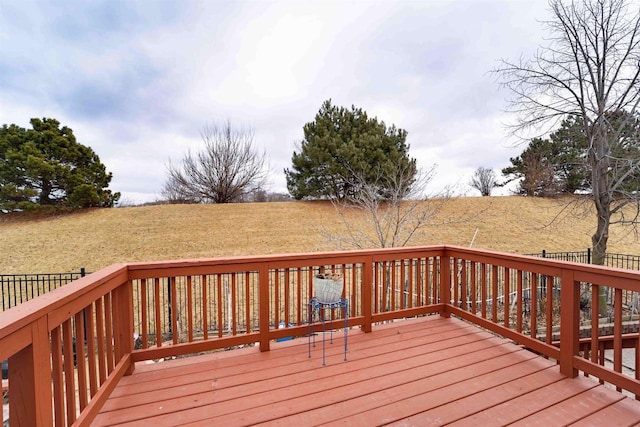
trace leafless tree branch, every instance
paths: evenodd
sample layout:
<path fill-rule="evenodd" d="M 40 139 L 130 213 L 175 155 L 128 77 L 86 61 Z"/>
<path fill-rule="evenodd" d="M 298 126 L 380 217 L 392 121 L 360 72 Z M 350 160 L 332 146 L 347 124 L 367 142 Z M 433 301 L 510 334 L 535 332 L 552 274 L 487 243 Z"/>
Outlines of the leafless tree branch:
<path fill-rule="evenodd" d="M 490 196 L 492 191 L 498 184 L 496 175 L 494 170 L 490 168 L 482 167 L 478 167 L 474 173 L 469 183 L 472 188 L 476 189 L 480 192 L 482 196 Z"/>
<path fill-rule="evenodd" d="M 438 215 L 451 198 L 451 192 L 447 190 L 435 195 L 427 195 L 427 187 L 434 177 L 435 165 L 428 170 L 418 171 L 414 177 L 406 170 L 399 169 L 394 176 L 378 174 L 378 179 L 373 182 L 367 182 L 356 173 L 351 184 L 360 190 L 352 196 L 344 199 L 331 201 L 340 219 L 340 231 L 323 229 L 322 233 L 329 243 L 337 244 L 341 248 L 346 248 L 401 247 L 406 246 L 419 239 L 429 226 L 462 221 L 466 214 L 465 212 L 454 218 L 440 219 Z M 408 180 L 412 181 L 407 194 Z"/>
<path fill-rule="evenodd" d="M 178 165 L 170 162 L 167 167 L 168 178 L 163 189 L 163 195 L 171 201 L 198 203 L 228 203 L 242 201 L 246 195 L 258 191 L 266 185 L 268 176 L 266 153 L 257 151 L 253 144 L 253 134 L 251 130 L 234 128 L 228 120 L 223 126 L 205 126 L 201 133 L 204 149 L 195 153 L 189 151 Z"/>
<path fill-rule="evenodd" d="M 592 189 L 590 196 L 596 206 L 597 226 L 592 239 L 595 263 L 601 263 L 606 253 L 609 225 L 613 223 L 637 224 L 640 217 L 640 191 L 627 191 L 627 183 L 637 175 L 640 164 L 639 143 L 637 137 L 628 141 L 634 148 L 621 150 L 622 134 L 628 126 L 623 120 L 615 129 L 607 118 L 623 112 L 636 118 L 640 95 L 640 8 L 635 4 L 622 0 L 588 0 L 566 3 L 560 0 L 550 0 L 552 18 L 544 23 L 551 36 L 547 45 L 541 48 L 532 60 L 504 61 L 493 71 L 498 77 L 501 85 L 510 91 L 509 108 L 518 118 L 511 130 L 517 136 L 532 131 L 547 132 L 557 125 L 558 121 L 570 115 L 579 116 L 589 147 L 587 159 L 592 173 L 591 181 Z M 616 158 L 617 153 L 622 153 L 622 158 Z"/>

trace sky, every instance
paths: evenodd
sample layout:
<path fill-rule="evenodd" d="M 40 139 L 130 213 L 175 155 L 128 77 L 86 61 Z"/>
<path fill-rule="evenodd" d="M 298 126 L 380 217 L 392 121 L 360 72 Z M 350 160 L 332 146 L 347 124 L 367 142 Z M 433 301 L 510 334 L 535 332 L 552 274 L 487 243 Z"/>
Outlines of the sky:
<path fill-rule="evenodd" d="M 269 160 L 271 192 L 287 193 L 284 169 L 291 167 L 291 156 L 303 138 L 303 125 L 312 121 L 324 101 L 330 99 L 334 105 L 360 108 L 388 124 L 407 130 L 411 155 L 422 169 L 437 167 L 428 191 L 435 195 L 448 185 L 460 195 L 480 195 L 467 184 L 477 167 L 492 167 L 498 172 L 525 149 L 521 141 L 510 136 L 506 125 L 515 119 L 506 111 L 509 94 L 490 72 L 501 59 L 530 58 L 544 41 L 545 31 L 540 21 L 550 17 L 546 0 L 301 1 L 129 0 L 90 1 L 0 0 L 0 123 L 30 128 L 30 118 L 54 118 L 72 129 L 79 142 L 92 148 L 113 175 L 110 190 L 121 192 L 123 205 L 160 200 L 169 161 L 176 163 L 190 150 L 202 150 L 201 132 L 205 126 L 229 121 L 234 126 L 253 129 L 255 149 L 265 150 Z"/>

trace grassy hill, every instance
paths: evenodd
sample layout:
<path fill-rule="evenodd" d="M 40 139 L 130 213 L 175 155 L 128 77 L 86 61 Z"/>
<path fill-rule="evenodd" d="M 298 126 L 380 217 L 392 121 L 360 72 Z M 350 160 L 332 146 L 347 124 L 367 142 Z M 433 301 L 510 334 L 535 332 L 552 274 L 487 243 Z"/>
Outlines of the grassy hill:
<path fill-rule="evenodd" d="M 171 205 L 91 210 L 56 216 L 40 216 L 8 214 L 0 217 L 0 270 L 1 274 L 78 271 L 82 266 L 91 272 L 116 262 L 194 258 L 279 253 L 308 252 L 339 249 L 328 244 L 322 233 L 324 229 L 340 234 L 341 223 L 332 205 L 327 202 L 283 202 L 272 203 L 209 205 Z M 590 246 L 590 238 L 595 222 L 594 213 L 564 209 L 567 201 L 514 197 L 470 197 L 450 199 L 434 221 L 434 225 L 413 241 L 411 245 L 447 244 L 469 246 L 477 229 L 474 247 L 517 253 L 583 250 Z M 640 255 L 640 244 L 629 228 L 613 227 L 609 243 L 609 252 Z M 465 221 L 455 221 L 462 213 Z"/>

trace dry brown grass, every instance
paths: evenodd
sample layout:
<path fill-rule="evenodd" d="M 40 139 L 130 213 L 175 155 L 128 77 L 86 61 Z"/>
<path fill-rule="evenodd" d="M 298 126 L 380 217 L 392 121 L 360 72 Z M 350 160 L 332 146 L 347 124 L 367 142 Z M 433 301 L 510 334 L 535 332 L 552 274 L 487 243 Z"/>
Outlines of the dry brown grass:
<path fill-rule="evenodd" d="M 212 205 L 174 205 L 92 210 L 63 215 L 35 218 L 11 215 L 0 216 L 0 274 L 77 271 L 81 266 L 92 271 L 116 262 L 141 261 L 282 253 L 310 252 L 337 249 L 328 246 L 321 234 L 322 228 L 340 232 L 339 218 L 329 202 L 284 202 L 274 203 Z M 456 198 L 449 201 L 435 222 L 443 222 L 464 212 L 471 218 L 465 222 L 431 227 L 411 245 L 447 244 L 469 246 L 477 227 L 478 231 L 474 247 L 517 253 L 583 250 L 590 246 L 590 238 L 595 222 L 594 214 L 562 214 L 554 223 L 554 218 L 561 213 L 565 203 L 556 200 L 514 197 Z M 628 228 L 612 227 L 609 252 L 640 255 L 640 244 Z"/>

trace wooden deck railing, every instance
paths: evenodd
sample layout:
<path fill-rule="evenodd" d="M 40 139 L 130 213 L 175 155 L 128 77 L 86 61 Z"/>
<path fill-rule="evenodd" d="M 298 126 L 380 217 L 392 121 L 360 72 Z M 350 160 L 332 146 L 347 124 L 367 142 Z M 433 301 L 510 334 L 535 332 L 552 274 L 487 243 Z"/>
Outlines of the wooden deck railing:
<path fill-rule="evenodd" d="M 331 271 L 341 273 L 345 282 L 344 296 L 350 300 L 349 327 L 359 327 L 368 333 L 377 322 L 435 313 L 458 316 L 497 333 L 559 362 L 562 373 L 573 377 L 580 371 L 640 396 L 639 365 L 640 350 L 636 351 L 635 378 L 622 375 L 622 347 L 634 346 L 638 350 L 638 315 L 623 325 L 622 291 L 640 292 L 640 273 L 494 252 L 446 246 L 429 247 L 126 264 L 113 265 L 66 286 L 0 314 L 0 359 L 9 358 L 9 401 L 11 425 L 62 425 L 90 423 L 122 376 L 132 373 L 135 362 L 197 353 L 238 346 L 259 345 L 261 351 L 268 351 L 273 340 L 306 335 L 307 303 L 313 293 L 312 278 L 316 273 Z M 597 337 L 603 322 L 599 320 L 598 293 L 600 285 L 615 288 L 612 315 L 613 333 L 606 337 Z M 592 323 L 590 340 L 580 339 L 581 324 Z M 612 369 L 604 366 L 604 350 L 612 348 Z M 589 304 L 589 312 L 580 310 Z M 343 323 L 335 318 L 337 327 Z"/>

